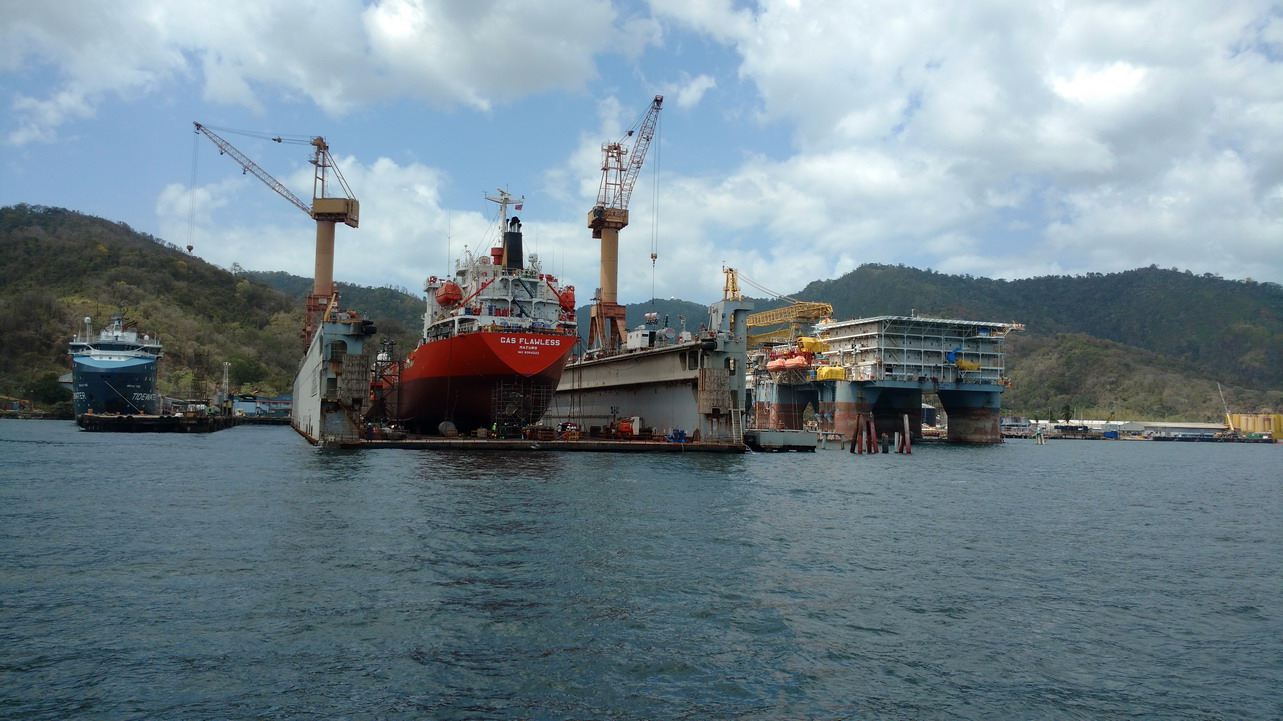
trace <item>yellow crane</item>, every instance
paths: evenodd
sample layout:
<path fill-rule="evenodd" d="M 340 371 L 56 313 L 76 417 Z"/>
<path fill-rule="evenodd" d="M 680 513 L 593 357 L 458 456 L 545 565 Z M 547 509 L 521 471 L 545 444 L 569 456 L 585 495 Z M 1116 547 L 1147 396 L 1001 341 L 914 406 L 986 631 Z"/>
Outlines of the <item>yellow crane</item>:
<path fill-rule="evenodd" d="M 1225 397 L 1219 381 L 1217 383 L 1218 393 L 1222 401 L 1223 406 L 1227 423 L 1228 432 L 1231 434 L 1236 434 L 1237 432 L 1234 425 L 1234 421 L 1229 411 Z"/>
<path fill-rule="evenodd" d="M 749 334 L 747 339 L 750 347 L 766 343 L 783 343 L 795 340 L 819 320 L 832 315 L 833 309 L 831 304 L 824 302 L 793 301 L 791 305 L 750 315 L 746 319 L 748 329 L 778 326 L 783 326 L 768 331 Z"/>
<path fill-rule="evenodd" d="M 323 137 L 314 137 L 307 141 L 314 149 L 310 161 L 314 168 L 313 199 L 310 207 L 252 160 L 207 126 L 194 121 L 195 130 L 209 138 L 224 154 L 230 155 L 243 168 L 316 221 L 314 284 L 312 293 L 308 298 L 304 334 L 305 345 L 309 343 L 322 315 L 337 301 L 333 280 L 334 239 L 336 223 L 341 222 L 353 228 L 359 226 L 359 204 L 332 158 L 328 146 Z M 343 197 L 329 196 L 331 173 L 343 191 Z M 287 142 L 280 137 L 271 137 L 272 142 Z"/>
<path fill-rule="evenodd" d="M 596 203 L 588 216 L 588 227 L 592 229 L 593 238 L 601 240 L 600 281 L 599 295 L 590 312 L 588 347 L 613 349 L 621 346 L 626 337 L 625 308 L 617 303 L 618 267 L 618 232 L 629 224 L 628 207 L 631 193 L 655 130 L 663 99 L 663 95 L 656 95 L 638 128 L 629 130 L 622 141 L 603 144 L 602 178 Z M 635 135 L 631 149 L 625 147 L 624 140 Z"/>

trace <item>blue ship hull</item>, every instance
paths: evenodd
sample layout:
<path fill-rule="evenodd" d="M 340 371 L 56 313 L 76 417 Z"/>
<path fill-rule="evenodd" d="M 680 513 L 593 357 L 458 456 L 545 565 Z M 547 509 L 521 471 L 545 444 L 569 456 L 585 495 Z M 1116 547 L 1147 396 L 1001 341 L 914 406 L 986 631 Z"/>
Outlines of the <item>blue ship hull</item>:
<path fill-rule="evenodd" d="M 73 357 L 74 397 L 75 412 L 77 416 L 87 413 L 102 414 L 143 415 L 160 415 L 161 401 L 156 386 L 157 364 L 156 357 L 134 358 L 119 360 L 99 360 L 84 356 Z"/>

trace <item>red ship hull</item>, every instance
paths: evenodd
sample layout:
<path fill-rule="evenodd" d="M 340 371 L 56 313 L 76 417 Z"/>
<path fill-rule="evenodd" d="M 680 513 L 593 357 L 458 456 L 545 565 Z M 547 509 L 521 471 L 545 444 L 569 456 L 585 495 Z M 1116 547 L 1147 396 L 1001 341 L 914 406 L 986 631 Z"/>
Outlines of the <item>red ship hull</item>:
<path fill-rule="evenodd" d="M 411 431 L 427 434 L 439 433 L 442 421 L 449 421 L 461 434 L 498 425 L 510 428 L 536 422 L 547 409 L 577 339 L 575 335 L 555 335 L 516 331 L 468 333 L 424 343 L 410 354 L 401 373 L 397 414 Z"/>

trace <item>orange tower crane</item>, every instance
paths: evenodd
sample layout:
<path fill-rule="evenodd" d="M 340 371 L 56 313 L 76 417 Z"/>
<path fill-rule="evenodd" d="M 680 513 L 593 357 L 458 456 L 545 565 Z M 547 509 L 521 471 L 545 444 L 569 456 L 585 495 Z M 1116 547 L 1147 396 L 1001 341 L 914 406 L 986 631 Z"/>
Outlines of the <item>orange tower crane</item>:
<path fill-rule="evenodd" d="M 600 287 L 597 302 L 591 307 L 588 348 L 615 349 L 621 347 L 626 337 L 625 308 L 617 303 L 618 267 L 618 232 L 629 224 L 628 205 L 634 184 L 638 176 L 649 145 L 654 135 L 663 97 L 657 94 L 637 129 L 629 130 L 625 137 L 636 136 L 631 150 L 625 147 L 623 141 L 603 144 L 603 175 L 596 204 L 588 216 L 588 227 L 592 229 L 593 237 L 601 240 Z"/>
<path fill-rule="evenodd" d="M 353 228 L 359 226 L 359 204 L 332 158 L 328 145 L 322 137 L 314 137 L 308 142 L 315 149 L 310 161 L 314 168 L 313 200 L 310 207 L 248 157 L 206 126 L 194 121 L 196 131 L 205 135 L 225 154 L 229 155 L 240 164 L 245 171 L 253 174 L 269 187 L 316 221 L 314 280 L 313 292 L 308 297 L 304 333 L 305 346 L 309 343 L 313 334 L 326 310 L 338 303 L 333 281 L 333 267 L 335 232 L 336 223 L 341 222 Z M 344 197 L 330 197 L 328 179 L 331 172 L 344 193 Z M 286 142 L 280 137 L 273 137 L 274 142 Z"/>

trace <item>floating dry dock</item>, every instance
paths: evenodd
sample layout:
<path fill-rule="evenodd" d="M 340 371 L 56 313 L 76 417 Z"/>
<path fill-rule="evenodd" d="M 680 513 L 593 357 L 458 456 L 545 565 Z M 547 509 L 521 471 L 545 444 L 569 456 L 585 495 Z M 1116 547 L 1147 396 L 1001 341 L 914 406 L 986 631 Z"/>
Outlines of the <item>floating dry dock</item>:
<path fill-rule="evenodd" d="M 380 449 L 387 448 L 431 450 L 516 452 L 520 451 L 561 452 L 658 453 L 719 453 L 736 454 L 745 452 L 744 444 L 717 442 L 678 442 L 643 440 L 623 440 L 586 438 L 578 440 L 564 440 L 508 439 L 424 436 L 415 436 L 401 439 L 367 439 L 345 444 L 340 447 L 358 449 Z"/>

